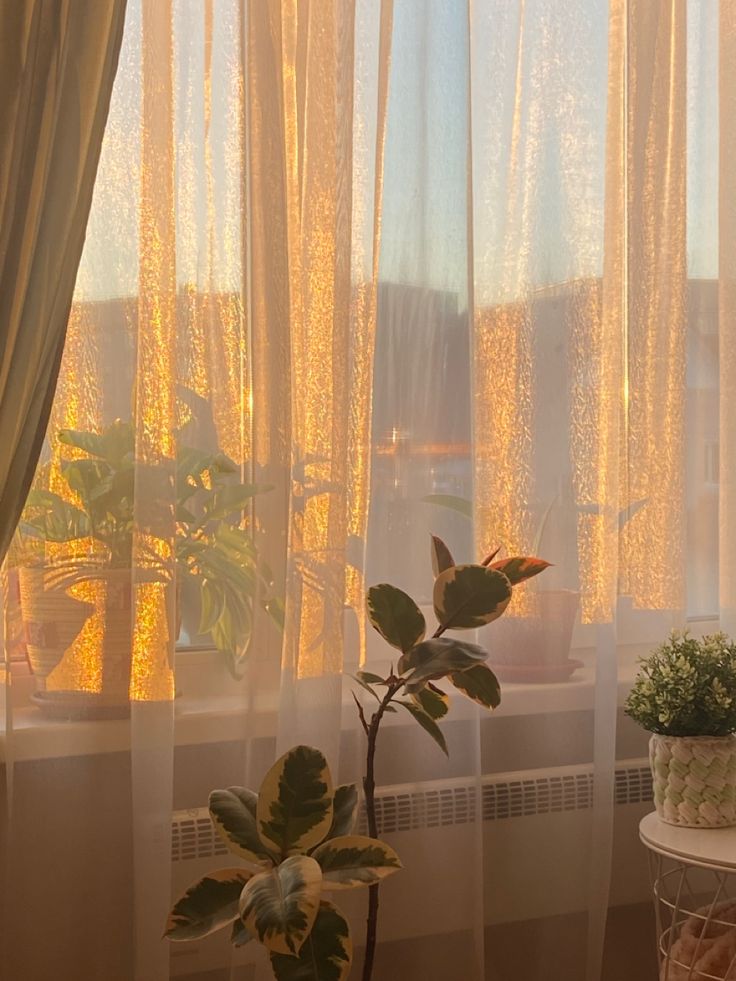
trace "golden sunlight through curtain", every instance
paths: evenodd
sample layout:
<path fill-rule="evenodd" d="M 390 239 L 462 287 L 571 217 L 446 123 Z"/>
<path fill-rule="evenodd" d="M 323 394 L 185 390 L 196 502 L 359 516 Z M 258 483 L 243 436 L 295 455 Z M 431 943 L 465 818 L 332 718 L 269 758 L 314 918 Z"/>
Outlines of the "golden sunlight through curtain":
<path fill-rule="evenodd" d="M 685 1 L 662 5 L 619 1 L 610 4 L 606 76 L 596 93 L 589 84 L 596 45 L 585 43 L 586 30 L 594 37 L 594 9 L 574 4 L 564 17 L 550 5 L 486 5 L 477 13 L 473 43 L 474 357 L 474 509 L 479 554 L 502 545 L 509 551 L 539 549 L 557 566 L 547 582 L 580 591 L 583 623 L 611 619 L 617 591 L 632 596 L 635 606 L 657 610 L 684 609 L 684 422 L 686 307 L 685 179 Z M 567 389 L 553 392 L 546 387 L 551 361 L 565 349 Z M 511 616 L 532 612 L 536 597 L 530 591 L 513 600 Z M 595 114 L 607 90 L 607 125 L 604 131 Z M 544 456 L 542 441 L 557 449 L 556 460 Z M 549 179 L 556 180 L 556 204 L 550 205 Z"/>
<path fill-rule="evenodd" d="M 686 185 L 686 2 L 652 4 L 642 0 L 630 0 L 628 7 L 626 190 L 625 228 L 608 228 L 606 234 L 625 235 L 627 251 L 623 288 L 627 307 L 626 338 L 624 484 L 619 494 L 622 506 L 634 510 L 639 502 L 646 502 L 622 527 L 620 592 L 631 595 L 638 606 L 653 609 L 684 610 L 684 528 L 685 366 L 687 315 Z"/>
<path fill-rule="evenodd" d="M 128 0 L 125 29 L 47 439 L 6 579 L 19 608 L 2 747 L 11 801 L 5 883 L 10 976 L 47 977 L 52 959 L 63 976 L 143 981 L 186 976 L 270 977 L 267 956 L 255 943 L 232 951 L 226 935 L 171 946 L 160 937 L 172 896 L 221 859 L 206 809 L 212 787 L 256 786 L 281 751 L 305 741 L 323 750 L 339 783 L 362 779 L 366 746 L 350 693 L 357 667 L 389 671 L 393 652 L 365 622 L 365 586 L 388 581 L 412 595 L 434 630 L 429 532 L 441 535 L 460 562 L 492 551 L 535 552 L 555 565 L 517 591 L 507 615 L 477 631 L 503 689 L 497 712 L 451 697 L 444 756 L 402 710 L 388 717 L 378 752 L 381 821 L 405 868 L 383 888 L 377 978 L 406 963 L 408 978 L 546 977 L 559 964 L 579 981 L 598 981 L 619 933 L 612 907 L 650 902 L 643 865 L 616 866 L 637 839 L 619 834 L 619 766 L 640 776 L 647 736 L 629 729 L 619 701 L 637 653 L 683 609 L 686 429 L 687 264 L 688 81 L 685 0 L 401 0 Z M 729 169 L 736 156 L 736 0 L 722 0 L 720 18 L 720 154 L 721 605 L 726 629 L 736 615 L 732 396 L 736 390 L 736 189 Z M 359 965 L 365 894 L 348 901 Z M 716 482 L 688 457 L 715 508 Z M 697 391 L 706 412 L 715 405 L 710 375 Z M 713 334 L 705 374 L 717 375 Z M 697 518 L 718 534 L 712 510 Z M 43 834 L 52 812 L 60 833 Z"/>
<path fill-rule="evenodd" d="M 346 599 L 362 611 L 362 566 L 368 508 L 372 377 L 384 137 L 392 4 L 383 0 L 372 43 L 354 46 L 356 8 L 351 4 L 264 3 L 249 6 L 249 64 L 248 107 L 250 160 L 249 191 L 252 204 L 250 244 L 255 462 L 266 478 L 276 481 L 277 493 L 257 502 L 257 514 L 266 527 L 278 527 L 284 473 L 290 468 L 286 629 L 284 640 L 285 681 L 339 675 L 342 669 L 343 609 Z"/>
<path fill-rule="evenodd" d="M 175 641 L 175 498 L 177 347 L 174 119 L 172 9 L 171 0 L 143 5 L 142 33 L 143 37 L 142 78 L 143 82 L 137 357 L 135 390 L 136 448 L 135 496 L 138 512 L 133 538 L 133 610 L 130 694 L 131 700 L 158 701 L 174 698 L 173 653 Z M 163 496 L 155 528 L 146 518 L 145 509 L 160 491 L 150 477 L 158 466 L 168 472 L 172 490 Z"/>
<path fill-rule="evenodd" d="M 62 473 L 67 461 L 87 456 L 57 439 L 61 429 L 99 431 L 118 417 L 134 427 L 136 469 L 134 551 L 115 576 L 77 582 L 69 588 L 74 603 L 95 609 L 48 678 L 49 691 L 83 691 L 118 703 L 126 683 L 132 700 L 172 699 L 174 692 L 171 661 L 176 632 L 174 495 L 150 483 L 173 475 L 178 444 L 210 445 L 234 459 L 243 477 L 270 487 L 255 500 L 245 520 L 259 539 L 278 594 L 288 597 L 283 638 L 256 602 L 252 670 L 279 684 L 278 653 L 284 650 L 284 679 L 338 677 L 343 666 L 343 606 L 352 604 L 363 636 L 364 555 L 369 505 L 372 395 L 383 160 L 393 4 L 384 0 L 375 8 L 273 1 L 219 8 L 210 0 L 202 6 L 142 3 L 129 13 L 123 72 L 106 133 L 90 241 L 97 245 L 80 271 L 45 459 L 35 484 L 78 504 Z M 135 609 L 132 661 L 125 677 L 112 676 L 101 649 L 111 639 L 104 623 L 118 596 Z M 89 539 L 47 546 L 45 558 L 70 557 L 79 562 L 98 547 Z M 125 568 L 134 568 L 132 598 L 126 599 Z M 166 506 L 151 517 L 149 504 L 154 498 Z"/>

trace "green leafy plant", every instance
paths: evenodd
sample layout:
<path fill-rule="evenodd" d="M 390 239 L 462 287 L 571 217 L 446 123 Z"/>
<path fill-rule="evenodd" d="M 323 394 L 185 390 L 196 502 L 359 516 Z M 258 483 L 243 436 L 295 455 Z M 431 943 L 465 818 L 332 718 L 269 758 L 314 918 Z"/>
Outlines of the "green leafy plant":
<path fill-rule="evenodd" d="M 647 657 L 641 659 L 639 671 L 625 705 L 626 714 L 648 731 L 671 736 L 724 736 L 736 731 L 736 645 L 722 633 L 695 639 L 686 632 L 673 632 L 669 639 Z"/>
<path fill-rule="evenodd" d="M 460 514 L 471 520 L 473 516 L 472 502 L 468 499 L 457 495 L 443 494 L 432 494 L 422 498 L 422 503 L 430 503 Z M 562 495 L 558 494 L 546 505 L 536 526 L 531 549 L 536 553 L 540 550 L 547 525 L 554 507 L 560 503 Z M 612 519 L 615 523 L 618 533 L 622 531 L 628 523 L 647 503 L 649 499 L 641 499 L 616 512 L 612 512 Z M 574 506 L 573 511 L 575 515 L 582 514 L 599 515 L 603 509 L 597 504 L 582 504 Z"/>
<path fill-rule="evenodd" d="M 242 861 L 239 866 L 216 870 L 192 885 L 171 910 L 164 934 L 172 941 L 195 940 L 230 925 L 232 943 L 237 947 L 256 939 L 267 948 L 274 976 L 280 981 L 342 981 L 348 977 L 353 956 L 349 925 L 339 909 L 324 896 L 331 891 L 375 884 L 402 867 L 396 852 L 378 839 L 352 834 L 358 797 L 354 783 L 334 788 L 327 762 L 320 751 L 304 745 L 295 747 L 278 760 L 265 777 L 258 794 L 239 786 L 211 792 L 209 802 L 211 820 L 228 847 Z"/>
<path fill-rule="evenodd" d="M 232 674 L 238 678 L 248 652 L 253 623 L 253 605 L 256 598 L 278 626 L 283 628 L 283 603 L 279 596 L 274 595 L 272 573 L 259 554 L 250 531 L 239 524 L 239 518 L 256 494 L 270 490 L 269 486 L 237 481 L 238 469 L 232 460 L 221 453 L 211 454 L 191 448 L 182 448 L 177 457 L 176 551 L 180 577 L 199 583 L 201 599 L 201 616 L 198 633 L 211 635 L 214 645 L 226 658 Z"/>
<path fill-rule="evenodd" d="M 449 696 L 435 682 L 444 680 L 465 696 L 486 708 L 493 709 L 500 703 L 500 687 L 495 675 L 485 663 L 488 654 L 481 646 L 444 635 L 449 631 L 476 629 L 499 618 L 510 602 L 513 587 L 537 575 L 550 565 L 546 561 L 535 557 L 517 556 L 496 560 L 498 549 L 479 564 L 456 564 L 448 547 L 441 539 L 432 535 L 431 553 L 434 576 L 433 604 L 438 626 L 430 638 L 426 638 L 427 627 L 424 615 L 414 600 L 401 590 L 389 584 L 380 584 L 370 588 L 367 595 L 367 610 L 371 624 L 390 646 L 400 652 L 397 664 L 385 677 L 366 671 L 358 672 L 356 679 L 378 704 L 369 718 L 360 701 L 353 695 L 367 742 L 366 768 L 363 783 L 369 835 L 377 837 L 377 818 L 375 804 L 375 754 L 381 724 L 385 713 L 403 709 L 430 735 L 447 756 L 448 747 L 438 723 L 449 711 Z M 377 883 L 370 887 L 363 980 L 371 979 L 376 943 L 379 900 Z"/>
<path fill-rule="evenodd" d="M 147 561 L 155 567 L 159 557 L 145 537 L 157 538 L 174 523 L 178 577 L 198 583 L 201 599 L 201 620 L 198 633 L 209 633 L 217 649 L 222 653 L 232 674 L 237 677 L 248 649 L 252 629 L 254 600 L 257 596 L 276 623 L 282 624 L 282 604 L 272 593 L 272 576 L 260 558 L 249 530 L 240 525 L 241 516 L 255 495 L 269 489 L 266 485 L 240 482 L 238 466 L 226 455 L 183 446 L 175 459 L 152 465 L 135 460 L 135 434 L 131 423 L 117 420 L 100 433 L 65 429 L 58 434 L 59 444 L 74 451 L 74 458 L 62 460 L 61 473 L 76 503 L 55 492 L 39 488 L 31 489 L 20 525 L 22 537 L 59 544 L 88 539 L 91 553 L 58 558 L 53 562 L 59 587 L 110 569 L 130 567 L 132 561 L 134 529 L 143 534 L 135 548 L 148 547 Z"/>

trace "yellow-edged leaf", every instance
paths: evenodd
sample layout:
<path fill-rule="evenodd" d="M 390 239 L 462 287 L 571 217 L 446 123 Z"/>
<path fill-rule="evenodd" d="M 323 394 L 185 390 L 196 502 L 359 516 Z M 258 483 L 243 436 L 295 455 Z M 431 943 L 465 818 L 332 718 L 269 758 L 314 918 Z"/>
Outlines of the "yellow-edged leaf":
<path fill-rule="evenodd" d="M 323 876 L 323 888 L 335 890 L 375 884 L 402 867 L 399 857 L 392 848 L 379 840 L 360 835 L 345 835 L 323 843 L 312 853 L 312 857 L 321 865 Z"/>
<path fill-rule="evenodd" d="M 478 645 L 452 638 L 442 637 L 429 639 L 417 645 L 398 660 L 398 671 L 403 676 L 407 676 L 406 691 L 412 695 L 422 689 L 428 681 L 439 679 L 455 671 L 462 671 L 486 660 L 487 652 Z"/>
<path fill-rule="evenodd" d="M 478 664 L 466 670 L 450 673 L 449 678 L 453 685 L 474 701 L 488 708 L 495 708 L 499 705 L 501 700 L 500 685 L 494 673 L 484 664 Z"/>
<path fill-rule="evenodd" d="M 449 753 L 444 735 L 435 721 L 422 709 L 412 701 L 407 701 L 399 699 L 398 704 L 404 707 L 414 718 L 419 724 L 433 739 L 444 753 L 449 757 Z"/>
<path fill-rule="evenodd" d="M 274 953 L 270 955 L 271 965 L 277 981 L 347 981 L 350 971 L 353 950 L 348 923 L 340 911 L 332 904 L 323 899 L 311 931 L 297 957 Z"/>
<path fill-rule="evenodd" d="M 236 920 L 239 915 L 239 902 L 242 891 L 251 878 L 251 872 L 240 868 L 228 868 L 213 871 L 191 886 L 175 905 L 168 917 L 164 935 L 169 939 L 175 941 L 187 941 L 202 938 Z"/>
<path fill-rule="evenodd" d="M 516 585 L 539 574 L 552 564 L 536 557 L 520 556 L 515 556 L 495 561 L 490 564 L 489 568 L 502 572 L 509 580 L 512 585 Z"/>
<path fill-rule="evenodd" d="M 294 955 L 298 954 L 313 925 L 319 906 L 322 876 L 319 864 L 311 857 L 304 855 L 293 855 L 275 868 L 255 875 L 249 880 L 242 892 L 239 906 L 241 918 L 247 930 L 256 936 L 270 951 Z"/>
<path fill-rule="evenodd" d="M 440 574 L 435 581 L 433 595 L 434 609 L 439 623 L 446 629 L 467 629 L 476 628 L 490 622 L 503 614 L 511 598 L 511 584 L 505 574 L 495 569 L 478 565 L 460 565 L 448 569 Z"/>
<path fill-rule="evenodd" d="M 424 637 L 426 626 L 424 617 L 413 599 L 401 590 L 389 584 L 384 583 L 370 587 L 367 594 L 367 611 L 371 623 L 390 645 L 404 652 L 408 650 Z"/>
<path fill-rule="evenodd" d="M 231 787 L 224 790 L 214 790 L 209 794 L 209 810 L 211 819 L 216 830 L 232 852 L 240 856 L 256 869 L 273 864 L 273 857 L 262 842 L 257 829 L 256 814 L 258 797 L 254 792 L 240 787 Z"/>
<path fill-rule="evenodd" d="M 268 772 L 261 786 L 257 804 L 257 825 L 260 838 L 266 848 L 275 850 L 284 856 L 309 850 L 321 842 L 329 831 L 333 818 L 333 785 L 326 759 L 319 750 L 303 745 L 294 748 L 282 756 Z"/>
<path fill-rule="evenodd" d="M 432 533 L 431 538 L 431 557 L 433 572 L 436 577 L 442 572 L 454 566 L 455 562 L 449 549 L 442 539 Z"/>
<path fill-rule="evenodd" d="M 432 719 L 436 720 L 444 717 L 449 710 L 449 698 L 447 694 L 435 686 L 429 683 L 411 696 L 415 701 Z"/>
<path fill-rule="evenodd" d="M 241 947 L 253 940 L 254 936 L 249 932 L 239 917 L 233 921 L 230 938 L 231 944 L 236 947 Z"/>
<path fill-rule="evenodd" d="M 351 833 L 354 826 L 358 800 L 357 788 L 355 784 L 347 784 L 336 787 L 333 803 L 333 820 L 325 840 L 336 838 Z"/>

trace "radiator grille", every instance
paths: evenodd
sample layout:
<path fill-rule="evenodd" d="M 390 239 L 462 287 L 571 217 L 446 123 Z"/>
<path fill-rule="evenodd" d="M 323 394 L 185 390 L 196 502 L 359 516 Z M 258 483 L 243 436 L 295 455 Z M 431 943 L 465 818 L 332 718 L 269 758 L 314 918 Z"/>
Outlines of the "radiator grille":
<path fill-rule="evenodd" d="M 491 821 L 589 809 L 594 805 L 594 775 L 591 767 L 564 768 L 565 772 L 545 771 L 521 775 L 493 775 L 485 777 L 480 783 L 483 821 Z M 388 787 L 378 792 L 376 801 L 379 834 L 467 824 L 475 820 L 477 784 L 458 781 L 440 785 L 424 784 L 414 789 Z M 206 808 L 175 812 L 172 822 L 172 861 L 179 861 L 227 855 L 227 848 L 215 832 Z M 615 772 L 614 801 L 617 805 L 646 803 L 653 801 L 651 775 L 648 764 L 632 761 L 618 767 Z M 366 833 L 365 815 L 361 814 L 358 822 L 361 833 Z"/>
<path fill-rule="evenodd" d="M 635 767 L 629 767 L 617 769 L 615 777 L 615 804 L 633 804 L 653 802 L 653 792 L 651 771 L 649 765 Z"/>
<path fill-rule="evenodd" d="M 192 810 L 175 812 L 172 822 L 172 861 L 182 861 L 219 856 L 229 854 L 227 847 L 215 830 L 206 807 Z"/>

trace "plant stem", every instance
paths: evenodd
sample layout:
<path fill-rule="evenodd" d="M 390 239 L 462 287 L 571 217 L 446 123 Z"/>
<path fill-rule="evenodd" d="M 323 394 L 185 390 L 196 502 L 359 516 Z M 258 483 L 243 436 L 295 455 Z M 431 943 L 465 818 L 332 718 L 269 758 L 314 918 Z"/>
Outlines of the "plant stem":
<path fill-rule="evenodd" d="M 369 837 L 377 838 L 378 834 L 375 800 L 375 754 L 380 724 L 387 708 L 395 696 L 404 687 L 405 679 L 395 676 L 392 669 L 391 675 L 386 679 L 387 691 L 369 723 L 366 719 L 362 706 L 354 695 L 361 723 L 367 738 L 366 768 L 363 784 Z M 379 884 L 369 886 L 368 914 L 366 924 L 366 937 L 362 981 L 371 981 L 376 946 L 379 902 Z M 440 638 L 447 628 L 440 623 L 432 638 Z"/>
<path fill-rule="evenodd" d="M 374 768 L 376 747 L 380 724 L 387 707 L 404 683 L 402 679 L 388 678 L 388 688 L 376 712 L 372 715 L 370 723 L 366 722 L 364 715 L 360 712 L 362 724 L 367 736 L 366 770 L 363 784 L 369 837 L 376 838 L 378 834 L 375 804 L 375 773 Z M 379 887 L 376 883 L 369 888 L 368 914 L 366 924 L 366 939 L 362 981 L 371 981 L 376 946 L 379 900 Z"/>

